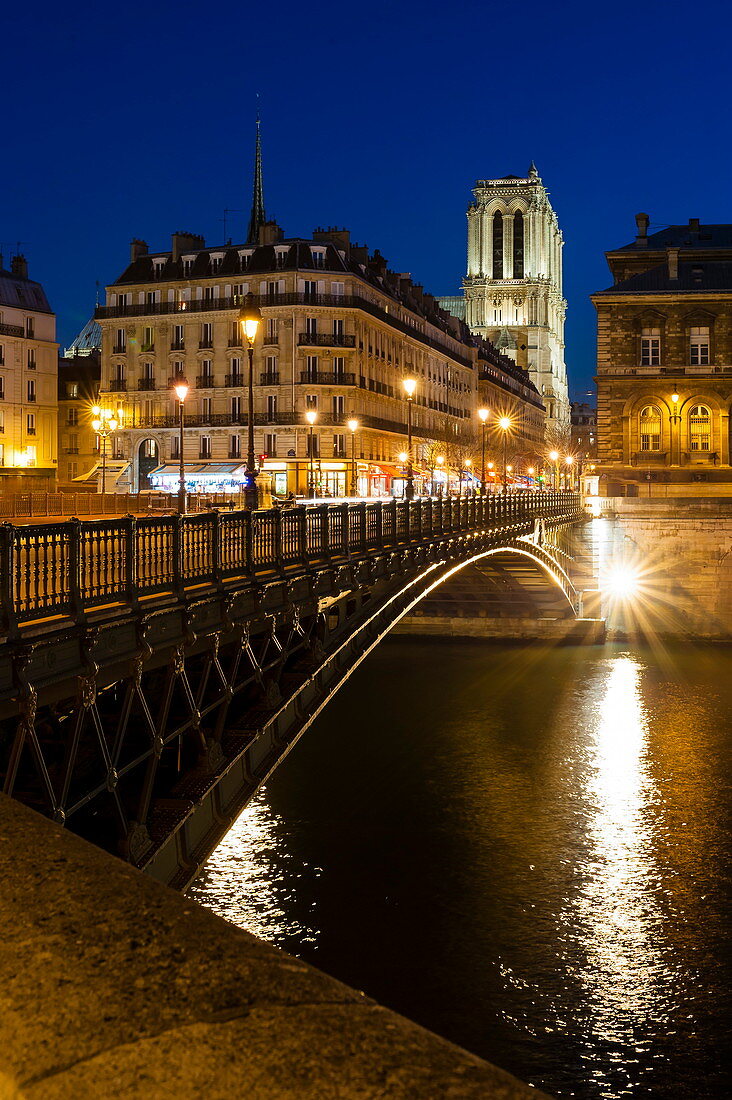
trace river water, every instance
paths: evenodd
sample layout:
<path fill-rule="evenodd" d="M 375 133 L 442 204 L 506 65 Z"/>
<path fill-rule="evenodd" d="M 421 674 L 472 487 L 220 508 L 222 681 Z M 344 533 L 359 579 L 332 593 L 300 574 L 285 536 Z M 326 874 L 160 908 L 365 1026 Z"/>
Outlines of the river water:
<path fill-rule="evenodd" d="M 521 647 L 392 640 L 382 644 L 359 669 L 228 834 L 190 893 L 210 908 L 557 1097 L 720 1100 L 732 1094 L 723 1072 L 722 1051 L 732 1049 L 729 991 L 730 790 L 732 647 Z"/>

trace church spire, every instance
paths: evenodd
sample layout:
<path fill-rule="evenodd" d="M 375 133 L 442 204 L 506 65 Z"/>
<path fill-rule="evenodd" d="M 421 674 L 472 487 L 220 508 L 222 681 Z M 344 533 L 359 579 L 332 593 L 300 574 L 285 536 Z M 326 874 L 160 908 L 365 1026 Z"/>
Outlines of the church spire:
<path fill-rule="evenodd" d="M 256 129 L 255 164 L 252 205 L 246 244 L 250 245 L 257 243 L 259 229 L 266 221 L 263 197 L 262 166 L 260 123 L 259 113 L 257 114 Z"/>

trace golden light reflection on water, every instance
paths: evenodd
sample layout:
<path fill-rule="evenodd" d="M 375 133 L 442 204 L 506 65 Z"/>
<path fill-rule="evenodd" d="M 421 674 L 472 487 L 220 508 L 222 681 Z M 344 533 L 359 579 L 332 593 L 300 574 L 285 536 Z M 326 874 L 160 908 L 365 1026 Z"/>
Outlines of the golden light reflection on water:
<path fill-rule="evenodd" d="M 191 887 L 189 893 L 224 918 L 267 941 L 280 943 L 286 937 L 295 936 L 299 944 L 313 944 L 318 937 L 314 926 L 294 920 L 287 913 L 295 908 L 292 904 L 296 884 L 306 870 L 310 878 L 317 877 L 320 868 L 306 868 L 295 863 L 284 840 L 287 829 L 282 819 L 267 803 L 266 792 L 262 790 L 242 813 L 208 861 L 202 875 Z M 282 882 L 290 883 L 290 887 L 283 887 Z"/>
<path fill-rule="evenodd" d="M 634 1027 L 661 1013 L 658 976 L 664 963 L 658 947 L 662 916 L 655 894 L 658 877 L 653 847 L 655 789 L 646 762 L 648 723 L 642 700 L 641 677 L 645 667 L 632 656 L 621 655 L 605 663 L 610 667 L 604 692 L 596 707 L 596 722 L 588 743 L 589 760 L 584 796 L 587 818 L 588 860 L 579 870 L 584 883 L 576 903 L 576 928 L 584 962 L 577 972 L 593 1023 L 593 1041 L 632 1043 Z"/>

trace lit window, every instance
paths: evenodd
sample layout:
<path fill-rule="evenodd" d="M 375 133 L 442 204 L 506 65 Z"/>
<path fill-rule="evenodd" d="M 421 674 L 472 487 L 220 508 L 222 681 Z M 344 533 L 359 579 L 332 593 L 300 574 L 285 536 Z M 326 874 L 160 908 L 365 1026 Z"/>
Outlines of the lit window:
<path fill-rule="evenodd" d="M 650 404 L 642 409 L 640 415 L 640 438 L 642 451 L 659 451 L 661 444 L 661 409 Z"/>
<path fill-rule="evenodd" d="M 698 405 L 690 408 L 689 419 L 690 449 L 694 451 L 709 451 L 711 438 L 711 416 L 710 411 L 706 406 Z"/>

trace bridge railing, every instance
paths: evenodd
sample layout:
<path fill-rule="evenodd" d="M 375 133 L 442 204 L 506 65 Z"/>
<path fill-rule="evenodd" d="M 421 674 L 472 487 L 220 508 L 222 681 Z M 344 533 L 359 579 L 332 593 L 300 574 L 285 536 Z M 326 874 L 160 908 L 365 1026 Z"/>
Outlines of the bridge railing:
<path fill-rule="evenodd" d="M 335 560 L 434 540 L 453 533 L 507 528 L 536 519 L 580 513 L 580 501 L 577 493 L 524 493 L 501 496 L 360 502 L 259 511 L 213 512 L 186 516 L 166 515 L 83 521 L 78 519 L 17 527 L 7 523 L 0 525 L 0 612 L 6 633 L 25 623 L 66 615 L 80 621 L 88 608 L 115 604 L 135 605 L 140 597 L 166 591 L 179 592 L 199 584 L 216 583 L 240 576 L 252 579 L 325 560 Z"/>

